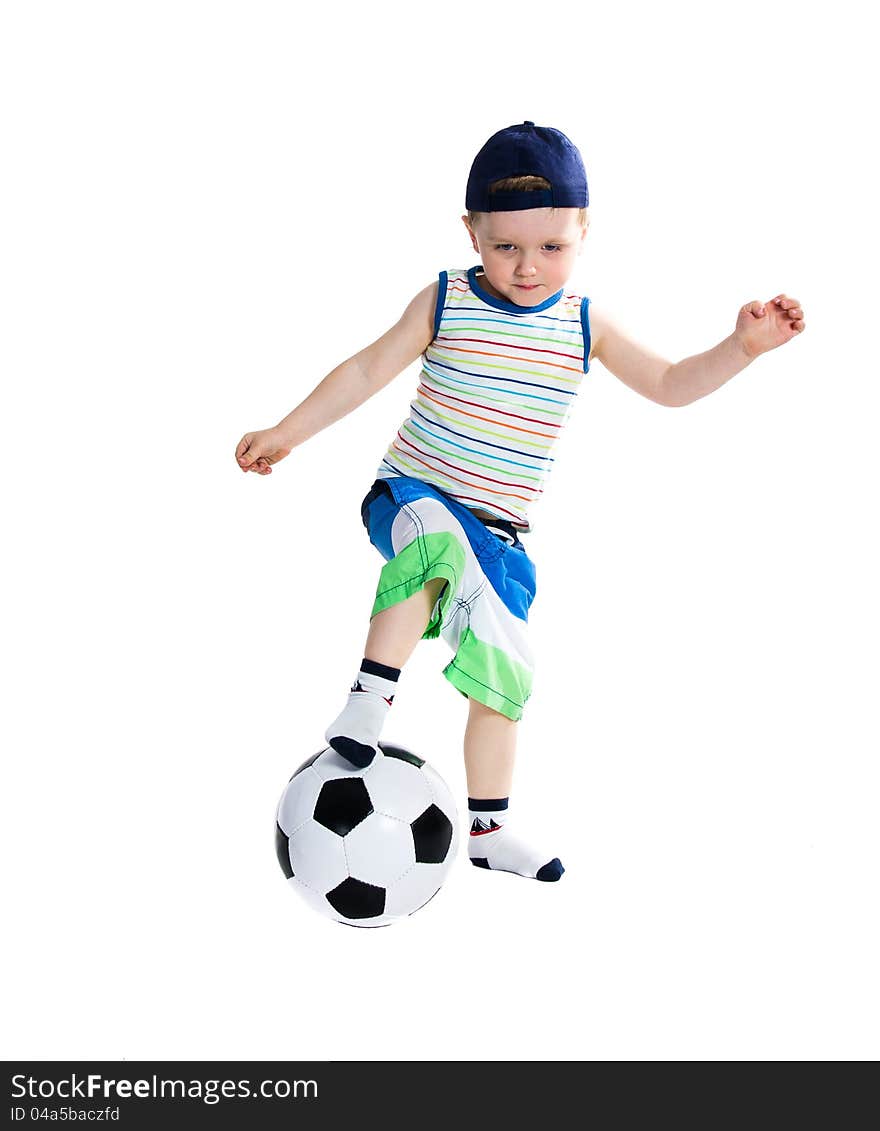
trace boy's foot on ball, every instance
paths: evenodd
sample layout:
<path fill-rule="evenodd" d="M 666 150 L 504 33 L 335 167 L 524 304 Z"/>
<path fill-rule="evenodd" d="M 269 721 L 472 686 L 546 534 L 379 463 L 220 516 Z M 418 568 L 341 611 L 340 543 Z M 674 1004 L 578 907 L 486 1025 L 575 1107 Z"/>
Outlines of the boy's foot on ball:
<path fill-rule="evenodd" d="M 468 852 L 472 864 L 486 869 L 505 871 L 547 882 L 558 881 L 565 869 L 558 858 L 549 858 L 546 852 L 534 848 L 511 832 L 506 823 L 508 799 L 481 800 L 469 799 L 470 830 Z"/>
<path fill-rule="evenodd" d="M 326 730 L 325 739 L 332 748 L 356 768 L 363 768 L 369 765 L 377 753 L 379 737 L 387 714 L 393 701 L 400 670 L 364 658 L 343 711 Z"/>

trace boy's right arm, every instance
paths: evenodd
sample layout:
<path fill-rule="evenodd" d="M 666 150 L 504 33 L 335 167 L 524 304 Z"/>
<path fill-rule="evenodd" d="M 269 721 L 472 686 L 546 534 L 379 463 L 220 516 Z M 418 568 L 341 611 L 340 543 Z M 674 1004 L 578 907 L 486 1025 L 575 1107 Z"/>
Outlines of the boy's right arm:
<path fill-rule="evenodd" d="M 424 352 L 434 336 L 434 321 L 439 282 L 435 281 L 414 297 L 397 323 L 381 337 L 334 369 L 292 412 L 273 428 L 244 435 L 236 448 L 236 459 L 243 470 L 269 474 L 272 465 L 317 433 L 353 411 L 386 385 Z"/>

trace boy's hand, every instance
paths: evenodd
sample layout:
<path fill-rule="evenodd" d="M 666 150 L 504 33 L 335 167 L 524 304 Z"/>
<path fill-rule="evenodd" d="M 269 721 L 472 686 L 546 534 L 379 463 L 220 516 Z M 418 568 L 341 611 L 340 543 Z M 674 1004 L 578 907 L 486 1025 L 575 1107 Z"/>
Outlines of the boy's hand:
<path fill-rule="evenodd" d="M 805 326 L 802 308 L 797 300 L 782 294 L 764 304 L 757 300 L 743 306 L 739 312 L 734 336 L 751 359 L 785 343 L 804 330 Z"/>
<path fill-rule="evenodd" d="M 253 471 L 263 475 L 271 474 L 271 465 L 286 457 L 290 452 L 291 448 L 277 427 L 252 433 L 245 434 L 237 446 L 235 454 L 236 460 L 244 472 Z"/>

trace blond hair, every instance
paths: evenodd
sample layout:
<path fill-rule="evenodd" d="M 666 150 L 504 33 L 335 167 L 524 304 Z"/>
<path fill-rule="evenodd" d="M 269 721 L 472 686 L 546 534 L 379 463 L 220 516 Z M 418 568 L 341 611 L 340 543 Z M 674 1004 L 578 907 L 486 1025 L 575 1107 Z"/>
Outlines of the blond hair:
<path fill-rule="evenodd" d="M 489 187 L 489 194 L 501 191 L 522 191 L 526 192 L 550 189 L 552 187 L 549 181 L 542 177 L 531 175 L 525 175 L 506 178 L 492 183 Z M 580 226 L 586 226 L 588 222 L 589 207 L 579 208 L 577 221 Z M 478 217 L 483 213 L 467 210 L 468 224 L 473 227 Z"/>

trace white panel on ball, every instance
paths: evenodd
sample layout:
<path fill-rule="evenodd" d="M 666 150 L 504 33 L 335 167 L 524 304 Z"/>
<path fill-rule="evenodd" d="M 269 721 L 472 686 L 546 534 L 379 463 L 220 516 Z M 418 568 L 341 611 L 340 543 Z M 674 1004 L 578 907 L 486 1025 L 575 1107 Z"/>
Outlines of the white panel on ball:
<path fill-rule="evenodd" d="M 315 821 L 309 821 L 291 836 L 289 852 L 294 874 L 302 883 L 319 892 L 330 891 L 349 876 L 342 838 Z"/>
<path fill-rule="evenodd" d="M 366 780 L 375 811 L 393 815 L 408 822 L 415 820 L 432 802 L 432 791 L 423 770 L 399 759 L 384 757 L 374 760 Z"/>
<path fill-rule="evenodd" d="M 304 899 L 314 910 L 339 922 L 343 922 L 342 917 L 338 916 L 328 903 L 324 894 L 311 889 L 294 877 L 288 881 L 300 897 Z"/>
<path fill-rule="evenodd" d="M 412 834 L 409 823 L 375 812 L 345 836 L 345 850 L 351 876 L 362 881 L 387 888 L 416 863 Z"/>
<path fill-rule="evenodd" d="M 385 911 L 388 916 L 397 917 L 411 914 L 429 901 L 436 893 L 444 879 L 448 866 L 444 864 L 421 864 L 410 869 L 398 879 L 388 893 Z"/>

